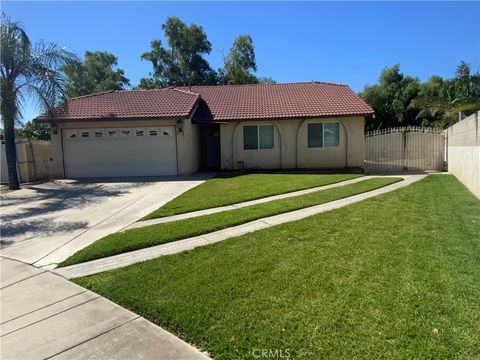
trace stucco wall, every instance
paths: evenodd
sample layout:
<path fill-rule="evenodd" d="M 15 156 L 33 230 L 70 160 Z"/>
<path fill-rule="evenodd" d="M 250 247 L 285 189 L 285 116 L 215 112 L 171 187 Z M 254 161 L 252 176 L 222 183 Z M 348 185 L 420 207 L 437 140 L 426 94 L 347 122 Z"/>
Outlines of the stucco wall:
<path fill-rule="evenodd" d="M 201 157 L 202 154 L 201 149 L 201 136 L 200 125 L 196 124 L 192 124 L 189 120 L 189 123 L 191 127 L 191 151 L 188 157 L 190 160 L 190 166 L 188 172 L 189 174 L 194 173 L 200 171 L 202 158 Z"/>
<path fill-rule="evenodd" d="M 221 168 L 226 170 L 259 167 L 265 169 L 328 168 L 362 167 L 364 159 L 364 117 L 340 117 L 338 118 L 288 119 L 273 121 L 230 122 L 220 125 L 221 137 Z M 339 146 L 332 148 L 307 148 L 307 127 L 309 123 L 317 123 L 319 122 L 340 122 L 340 128 Z M 274 125 L 274 149 L 243 150 L 243 126 L 269 124 Z"/>
<path fill-rule="evenodd" d="M 343 168 L 347 167 L 347 146 L 348 142 L 347 137 L 347 132 L 343 122 L 335 119 L 322 120 L 322 122 L 339 122 L 339 145 L 335 147 L 309 148 L 308 145 L 308 124 L 316 123 L 320 122 L 314 118 L 303 122 L 300 127 L 298 132 L 297 149 L 297 168 Z"/>
<path fill-rule="evenodd" d="M 221 158 L 221 170 L 231 170 L 234 168 L 233 159 L 233 134 L 236 127 L 238 123 L 224 123 L 220 125 L 220 136 Z"/>
<path fill-rule="evenodd" d="M 157 120 L 129 120 L 107 121 L 83 121 L 59 122 L 52 127 L 51 140 L 53 147 L 53 160 L 54 174 L 55 178 L 64 178 L 64 163 L 62 147 L 62 129 L 83 128 L 130 128 L 164 126 L 176 126 L 178 121 L 174 119 L 159 119 Z M 181 133 L 177 127 L 176 128 L 177 157 L 178 163 L 178 175 L 185 175 L 193 173 L 199 170 L 200 166 L 200 136 L 197 124 L 192 126 L 190 119 L 185 119 L 183 122 L 183 130 Z"/>
<path fill-rule="evenodd" d="M 472 115 L 447 129 L 447 139 L 448 143 L 447 154 L 448 171 L 453 174 L 473 193 L 480 199 L 480 112 L 475 113 L 477 114 Z"/>

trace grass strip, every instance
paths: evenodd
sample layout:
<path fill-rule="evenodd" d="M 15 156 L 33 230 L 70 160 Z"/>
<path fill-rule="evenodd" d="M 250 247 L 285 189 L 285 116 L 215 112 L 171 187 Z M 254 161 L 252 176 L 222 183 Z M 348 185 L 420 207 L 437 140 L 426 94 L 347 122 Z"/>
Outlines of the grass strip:
<path fill-rule="evenodd" d="M 122 253 L 208 233 L 241 224 L 261 218 L 295 210 L 332 201 L 379 188 L 401 180 L 401 178 L 375 178 L 348 185 L 270 202 L 203 216 L 127 230 L 109 235 L 95 242 L 71 256 L 58 265 L 62 267 Z"/>
<path fill-rule="evenodd" d="M 327 174 L 283 173 L 263 173 L 237 174 L 221 173 L 217 177 L 210 179 L 196 187 L 182 194 L 168 203 L 141 219 L 145 220 L 168 216 L 200 210 L 228 205 L 275 195 L 331 184 L 363 176 L 362 174 Z"/>
<path fill-rule="evenodd" d="M 164 257 L 88 277 L 76 279 L 76 283 L 88 288 L 143 316 L 209 353 L 216 359 L 258 359 L 259 349 L 269 349 L 293 359 L 479 359 L 480 287 L 480 201 L 451 175 L 430 175 L 425 179 L 404 188 L 335 210 L 248 234 L 191 251 Z"/>

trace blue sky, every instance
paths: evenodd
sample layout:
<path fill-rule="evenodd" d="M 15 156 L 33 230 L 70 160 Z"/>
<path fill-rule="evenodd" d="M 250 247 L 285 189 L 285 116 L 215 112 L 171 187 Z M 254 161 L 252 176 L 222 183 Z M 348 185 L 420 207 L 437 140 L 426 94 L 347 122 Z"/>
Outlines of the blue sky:
<path fill-rule="evenodd" d="M 2 10 L 15 21 L 21 22 L 32 40 L 42 39 L 58 43 L 81 55 L 87 50 L 102 50 L 111 52 L 119 57 L 119 64 L 134 85 L 151 71 L 150 63 L 140 60 L 140 55 L 149 49 L 149 43 L 154 37 L 163 40 L 161 25 L 168 16 L 177 16 L 187 23 L 195 23 L 203 26 L 214 49 L 208 59 L 215 69 L 222 65 L 223 53 L 227 54 L 236 35 L 250 34 L 254 41 L 259 76 L 271 76 L 278 82 L 310 81 L 315 80 L 345 83 L 358 92 L 368 83 L 375 83 L 382 68 L 398 63 L 404 73 L 426 80 L 432 75 L 452 76 L 456 65 L 462 60 L 470 63 L 476 72 L 480 67 L 480 2 L 235 2 L 55 2 L 2 2 Z M 38 110 L 29 103 L 24 110 L 24 119 L 29 120 L 38 114 Z"/>

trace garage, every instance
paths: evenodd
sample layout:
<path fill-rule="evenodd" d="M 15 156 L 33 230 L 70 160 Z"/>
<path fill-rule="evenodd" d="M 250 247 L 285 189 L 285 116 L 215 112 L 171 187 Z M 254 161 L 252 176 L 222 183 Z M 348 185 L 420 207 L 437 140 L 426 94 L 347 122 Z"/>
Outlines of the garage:
<path fill-rule="evenodd" d="M 162 126 L 161 127 L 119 128 L 62 129 L 65 177 L 70 178 L 97 177 L 157 176 L 164 175 L 177 175 L 177 159 L 175 126 Z"/>

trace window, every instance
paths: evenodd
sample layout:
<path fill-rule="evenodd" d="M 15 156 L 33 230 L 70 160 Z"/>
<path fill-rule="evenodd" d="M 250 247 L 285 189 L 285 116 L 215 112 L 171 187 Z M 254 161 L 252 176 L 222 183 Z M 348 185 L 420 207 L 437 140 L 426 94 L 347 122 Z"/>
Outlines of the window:
<path fill-rule="evenodd" d="M 81 134 L 81 138 L 89 138 L 90 136 L 90 132 L 88 131 L 82 131 Z"/>
<path fill-rule="evenodd" d="M 131 132 L 131 130 L 127 129 L 122 129 L 121 131 L 121 135 L 124 136 L 130 136 Z"/>
<path fill-rule="evenodd" d="M 144 136 L 144 130 L 136 130 L 135 132 L 135 136 L 141 137 Z"/>
<path fill-rule="evenodd" d="M 158 131 L 156 130 L 149 130 L 149 136 L 158 136 Z"/>
<path fill-rule="evenodd" d="M 308 124 L 308 147 L 323 147 L 323 124 L 321 123 L 311 123 L 313 124 Z"/>
<path fill-rule="evenodd" d="M 164 127 L 166 128 L 161 128 L 161 132 L 163 136 L 170 136 L 174 133 L 171 130 L 171 128 L 168 128 Z"/>
<path fill-rule="evenodd" d="M 249 150 L 258 149 L 258 126 L 244 126 L 243 128 L 244 144 L 244 148 L 245 150 Z"/>
<path fill-rule="evenodd" d="M 117 130 L 115 130 L 111 129 L 113 130 L 108 130 L 108 132 L 107 133 L 109 137 L 113 137 L 117 136 Z"/>
<path fill-rule="evenodd" d="M 245 150 L 268 149 L 273 149 L 274 145 L 274 132 L 273 125 L 256 125 L 252 126 L 243 126 L 244 148 Z"/>
<path fill-rule="evenodd" d="M 267 125 L 263 126 L 259 126 L 259 148 L 262 149 L 272 149 L 274 146 L 274 136 L 273 125 Z"/>
<path fill-rule="evenodd" d="M 95 138 L 99 138 L 103 137 L 103 131 L 96 131 L 94 132 L 94 136 Z"/>
<path fill-rule="evenodd" d="M 327 122 L 325 123 L 314 123 L 308 124 L 308 148 L 323 147 L 337 147 L 339 144 L 339 122 Z"/>
<path fill-rule="evenodd" d="M 77 137 L 77 135 L 76 131 L 72 130 L 74 131 L 71 131 L 67 132 L 67 134 L 68 138 L 69 138 L 73 139 Z"/>
<path fill-rule="evenodd" d="M 337 122 L 331 122 L 329 123 L 324 123 L 323 132 L 323 139 L 324 147 L 337 147 L 339 144 L 339 123 Z"/>

